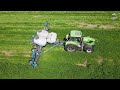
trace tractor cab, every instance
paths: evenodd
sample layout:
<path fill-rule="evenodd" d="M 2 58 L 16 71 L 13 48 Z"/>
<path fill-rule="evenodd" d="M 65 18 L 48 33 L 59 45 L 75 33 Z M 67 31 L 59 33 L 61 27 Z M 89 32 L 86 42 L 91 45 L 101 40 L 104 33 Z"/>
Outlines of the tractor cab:
<path fill-rule="evenodd" d="M 67 33 L 65 40 L 68 41 L 76 41 L 80 42 L 82 40 L 80 40 L 82 36 L 82 32 L 77 30 L 72 30 L 68 35 Z"/>

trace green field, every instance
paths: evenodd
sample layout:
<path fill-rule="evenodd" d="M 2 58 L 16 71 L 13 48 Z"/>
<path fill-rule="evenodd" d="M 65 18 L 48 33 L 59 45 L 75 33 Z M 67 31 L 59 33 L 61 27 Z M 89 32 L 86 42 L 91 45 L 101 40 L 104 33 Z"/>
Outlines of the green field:
<path fill-rule="evenodd" d="M 120 79 L 120 11 L 0 11 L 0 79 Z M 81 30 L 85 37 L 86 36 L 90 36 L 96 39 L 97 40 L 95 50 L 93 53 L 89 54 L 85 52 L 75 51 L 77 52 L 70 52 L 64 51 L 64 49 L 60 46 L 57 47 L 46 53 L 42 55 L 41 56 L 38 62 L 38 66 L 36 68 L 32 68 L 28 63 L 28 62 L 31 58 L 32 51 L 31 53 L 31 51 L 32 45 L 30 41 L 32 35 L 36 35 L 36 32 L 40 29 L 44 28 L 44 25 L 45 21 L 49 21 L 50 31 L 48 32 L 56 32 L 58 36 L 59 39 L 63 40 L 63 39 L 67 33 L 68 33 L 72 30 Z M 81 64 L 85 62 L 86 60 L 89 65 L 88 67 L 82 67 L 75 65 L 77 64 Z M 115 12 L 118 16 L 118 19 L 114 20 L 111 19 L 111 14 Z M 50 47 L 52 45 L 47 45 L 44 49 L 44 50 Z"/>

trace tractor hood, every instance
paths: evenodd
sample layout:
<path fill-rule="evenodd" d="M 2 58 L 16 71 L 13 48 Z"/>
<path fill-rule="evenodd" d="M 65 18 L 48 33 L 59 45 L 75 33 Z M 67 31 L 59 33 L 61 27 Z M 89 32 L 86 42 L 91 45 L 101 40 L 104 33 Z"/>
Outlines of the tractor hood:
<path fill-rule="evenodd" d="M 89 41 L 93 41 L 94 43 L 95 39 L 94 38 L 88 37 L 83 37 L 84 39 L 84 41 L 89 42 Z"/>
<path fill-rule="evenodd" d="M 83 42 L 89 45 L 95 45 L 95 39 L 90 37 L 83 37 Z"/>

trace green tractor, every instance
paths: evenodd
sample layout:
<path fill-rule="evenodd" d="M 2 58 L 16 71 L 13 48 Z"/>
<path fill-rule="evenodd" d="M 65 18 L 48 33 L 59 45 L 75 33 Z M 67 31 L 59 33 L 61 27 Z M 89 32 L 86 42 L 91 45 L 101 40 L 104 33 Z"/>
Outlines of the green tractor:
<path fill-rule="evenodd" d="M 71 52 L 79 50 L 80 51 L 84 51 L 88 53 L 92 53 L 94 50 L 95 43 L 95 39 L 90 37 L 83 37 L 82 32 L 78 30 L 72 30 L 69 34 L 68 33 L 64 39 L 65 40 L 64 45 L 64 49 L 67 51 Z"/>

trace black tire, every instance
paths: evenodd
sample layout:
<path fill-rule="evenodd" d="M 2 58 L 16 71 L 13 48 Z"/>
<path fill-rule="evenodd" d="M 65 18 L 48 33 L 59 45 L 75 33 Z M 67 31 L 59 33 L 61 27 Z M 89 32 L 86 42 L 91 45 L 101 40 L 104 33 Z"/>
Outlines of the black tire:
<path fill-rule="evenodd" d="M 64 48 L 66 51 L 73 52 L 77 50 L 77 46 L 75 45 L 69 44 L 64 47 Z"/>
<path fill-rule="evenodd" d="M 37 48 L 32 48 L 31 51 L 34 51 L 32 50 Z"/>
<path fill-rule="evenodd" d="M 92 53 L 94 50 L 93 46 L 91 46 L 85 45 L 84 47 L 84 51 L 88 53 Z"/>

